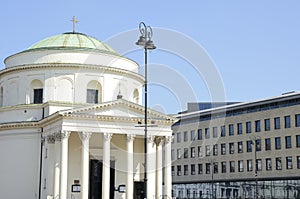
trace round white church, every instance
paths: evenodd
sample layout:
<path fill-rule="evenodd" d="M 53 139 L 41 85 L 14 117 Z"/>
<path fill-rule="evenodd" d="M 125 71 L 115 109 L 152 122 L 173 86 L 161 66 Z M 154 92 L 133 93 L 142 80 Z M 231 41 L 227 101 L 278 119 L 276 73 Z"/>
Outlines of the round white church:
<path fill-rule="evenodd" d="M 23 51 L 10 56 L 5 59 L 5 69 L 0 71 L 0 185 L 1 189 L 0 198 L 21 199 L 116 199 L 120 198 L 135 199 L 144 198 L 144 127 L 144 108 L 142 104 L 142 91 L 144 83 L 144 77 L 139 74 L 139 67 L 135 62 L 120 55 L 104 43 L 94 38 L 81 33 L 69 32 L 50 37 L 40 41 Z M 166 198 L 171 198 L 171 126 L 176 119 L 148 108 L 148 124 L 156 124 L 148 128 L 147 147 L 147 199 Z"/>

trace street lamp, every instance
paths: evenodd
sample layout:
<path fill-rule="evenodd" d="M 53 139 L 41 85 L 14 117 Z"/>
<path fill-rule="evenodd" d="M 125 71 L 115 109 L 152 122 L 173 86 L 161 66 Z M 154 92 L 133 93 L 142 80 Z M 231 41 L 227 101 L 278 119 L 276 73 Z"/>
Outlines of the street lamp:
<path fill-rule="evenodd" d="M 145 82 L 144 86 L 145 102 L 145 110 L 144 117 L 145 123 L 144 130 L 145 134 L 144 141 L 144 157 L 145 161 L 144 166 L 144 191 L 145 199 L 147 196 L 147 133 L 148 129 L 147 120 L 147 86 L 148 82 L 147 77 L 147 68 L 148 50 L 154 50 L 156 47 L 151 39 L 153 34 L 152 29 L 150 26 L 146 26 L 144 22 L 139 23 L 139 30 L 141 34 L 138 41 L 137 40 L 136 45 L 142 46 L 144 49 L 145 67 L 144 72 L 145 70 Z"/>
<path fill-rule="evenodd" d="M 257 173 L 258 169 L 257 166 L 258 168 L 257 155 L 257 140 L 260 140 L 260 137 L 253 136 L 251 137 L 252 139 L 252 143 L 250 143 L 254 145 L 254 154 L 255 168 L 254 172 L 255 178 L 255 199 L 259 198 L 258 197 L 258 184 Z"/>

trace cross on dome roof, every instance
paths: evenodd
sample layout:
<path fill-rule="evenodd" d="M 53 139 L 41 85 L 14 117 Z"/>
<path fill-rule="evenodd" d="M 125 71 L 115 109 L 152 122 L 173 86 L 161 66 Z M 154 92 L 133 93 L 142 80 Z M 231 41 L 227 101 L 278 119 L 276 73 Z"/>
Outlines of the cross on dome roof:
<path fill-rule="evenodd" d="M 74 15 L 71 21 L 73 22 L 73 33 L 77 32 L 76 31 L 76 23 L 80 22 L 76 19 L 76 15 L 75 17 Z"/>

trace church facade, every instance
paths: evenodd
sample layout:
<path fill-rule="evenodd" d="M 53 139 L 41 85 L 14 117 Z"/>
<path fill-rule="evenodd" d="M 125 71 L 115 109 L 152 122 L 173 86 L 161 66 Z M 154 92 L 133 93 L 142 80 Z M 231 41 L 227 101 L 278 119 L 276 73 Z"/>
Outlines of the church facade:
<path fill-rule="evenodd" d="M 148 130 L 148 136 L 145 140 L 144 123 L 144 108 L 142 104 L 142 88 L 144 84 L 144 77 L 139 74 L 139 67 L 135 62 L 120 55 L 107 45 L 92 37 L 76 32 L 70 32 L 53 36 L 40 41 L 23 51 L 10 56 L 5 59 L 5 69 L 0 71 L 0 172 L 1 176 L 0 181 L 1 189 L 0 198 L 31 198 L 60 199 L 73 198 L 78 199 L 143 198 L 144 184 L 144 146 L 147 146 L 147 173 L 148 177 L 147 188 L 147 198 L 171 197 L 172 182 L 171 175 L 171 140 L 172 132 L 171 127 L 176 119 L 148 108 L 148 124 L 152 125 Z"/>

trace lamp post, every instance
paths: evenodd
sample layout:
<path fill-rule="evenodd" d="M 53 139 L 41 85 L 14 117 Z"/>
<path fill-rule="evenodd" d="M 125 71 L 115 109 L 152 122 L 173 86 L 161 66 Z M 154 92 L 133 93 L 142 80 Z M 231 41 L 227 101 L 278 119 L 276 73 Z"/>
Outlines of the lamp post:
<path fill-rule="evenodd" d="M 261 139 L 259 138 L 261 137 L 257 137 L 253 136 L 252 139 L 252 143 L 254 146 L 254 156 L 255 166 L 254 170 L 255 182 L 255 199 L 259 198 L 258 197 L 258 185 L 257 172 L 258 168 L 256 167 L 258 167 L 257 158 L 257 140 Z"/>
<path fill-rule="evenodd" d="M 154 50 L 156 47 L 151 39 L 153 34 L 152 29 L 150 26 L 144 25 L 146 24 L 142 21 L 139 25 L 140 36 L 138 42 L 137 40 L 136 45 L 142 46 L 144 49 L 144 54 L 145 70 L 144 68 L 145 76 L 144 92 L 145 96 L 145 106 L 144 121 L 145 119 L 144 128 L 145 135 L 144 140 L 144 166 L 144 193 L 145 197 L 143 198 L 147 198 L 147 136 L 148 130 L 147 119 L 147 88 L 148 80 L 147 78 L 148 50 Z"/>

